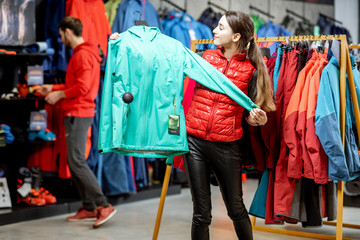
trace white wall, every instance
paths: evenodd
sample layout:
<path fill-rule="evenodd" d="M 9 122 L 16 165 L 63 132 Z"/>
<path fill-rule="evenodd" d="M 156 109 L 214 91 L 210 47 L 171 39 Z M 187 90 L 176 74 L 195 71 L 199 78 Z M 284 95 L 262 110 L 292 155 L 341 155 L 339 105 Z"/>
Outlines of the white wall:
<path fill-rule="evenodd" d="M 358 37 L 359 31 L 359 1 L 357 0 L 335 0 L 334 5 L 335 14 L 334 15 L 335 18 L 343 23 L 343 25 L 339 25 L 339 26 L 343 26 L 347 28 L 351 35 L 354 43 L 358 44 L 359 42 L 359 35 Z"/>

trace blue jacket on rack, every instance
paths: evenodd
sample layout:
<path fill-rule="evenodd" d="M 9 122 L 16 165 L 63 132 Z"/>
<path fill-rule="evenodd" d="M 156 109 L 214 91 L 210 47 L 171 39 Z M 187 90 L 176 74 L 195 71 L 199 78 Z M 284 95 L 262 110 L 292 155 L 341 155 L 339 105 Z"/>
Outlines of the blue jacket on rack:
<path fill-rule="evenodd" d="M 316 133 L 328 157 L 328 165 L 329 179 L 333 180 L 346 181 L 356 178 L 360 176 L 360 164 L 356 141 L 355 137 L 356 131 L 353 106 L 351 100 L 350 90 L 347 81 L 346 84 L 345 134 L 345 152 L 342 143 L 339 125 L 340 115 L 340 72 L 339 65 L 334 55 L 324 69 L 321 78 L 318 95 L 317 106 L 315 116 L 315 123 Z M 351 59 L 352 67 L 358 100 L 360 96 L 360 72 L 354 67 L 355 59 L 352 55 Z"/>
<path fill-rule="evenodd" d="M 278 24 L 274 24 L 272 21 L 268 21 L 268 22 L 262 25 L 259 29 L 257 33 L 257 37 L 268 37 L 287 36 L 292 36 L 293 34 L 287 30 L 282 26 Z M 273 43 L 271 44 L 266 44 L 270 50 L 271 55 L 275 52 L 277 47 L 280 43 Z"/>
<path fill-rule="evenodd" d="M 194 31 L 196 39 L 212 39 L 213 37 L 212 30 L 207 26 L 193 19 L 189 14 L 179 11 L 170 11 L 166 18 L 162 21 L 162 25 L 164 30 L 164 34 L 176 39 L 181 42 L 187 47 L 190 48 L 191 44 L 191 38 L 189 32 L 191 29 Z M 202 49 L 202 47 L 198 45 L 198 49 Z M 209 48 L 214 48 L 213 46 Z"/>
<path fill-rule="evenodd" d="M 152 27 L 156 27 L 162 30 L 161 23 L 157 12 L 151 3 L 147 0 L 146 1 L 145 6 L 143 6 L 143 0 L 125 0 L 119 4 L 117 13 L 112 28 L 112 32 L 118 32 L 120 33 L 125 31 L 131 27 L 135 25 L 135 21 L 141 19 L 145 20 L 148 24 L 148 25 Z M 143 13 L 143 7 L 146 10 Z M 141 18 L 140 16 L 141 13 Z"/>

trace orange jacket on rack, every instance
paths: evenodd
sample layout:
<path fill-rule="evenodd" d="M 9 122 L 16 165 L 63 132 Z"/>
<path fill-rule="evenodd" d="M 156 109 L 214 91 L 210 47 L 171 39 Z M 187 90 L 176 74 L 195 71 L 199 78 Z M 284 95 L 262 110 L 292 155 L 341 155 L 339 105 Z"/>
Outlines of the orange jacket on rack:
<path fill-rule="evenodd" d="M 241 138 L 243 134 L 242 123 L 242 119 L 244 108 L 231 99 L 226 95 L 215 92 L 198 83 L 196 85 L 192 102 L 186 117 L 187 134 L 209 141 L 216 141 L 229 142 L 237 140 Z M 224 55 L 220 46 L 218 49 L 204 51 L 203 58 L 209 62 L 226 76 L 241 90 L 248 96 L 248 87 L 253 75 L 255 71 L 255 67 L 251 64 L 250 60 L 246 58 L 246 52 L 236 54 L 228 61 Z"/>

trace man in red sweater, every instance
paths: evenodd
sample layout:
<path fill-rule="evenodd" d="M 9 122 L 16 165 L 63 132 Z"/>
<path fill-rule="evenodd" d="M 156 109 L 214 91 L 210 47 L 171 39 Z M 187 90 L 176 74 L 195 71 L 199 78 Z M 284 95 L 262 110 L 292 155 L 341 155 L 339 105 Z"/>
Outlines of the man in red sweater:
<path fill-rule="evenodd" d="M 107 201 L 94 174 L 87 164 L 85 157 L 85 149 L 88 130 L 92 123 L 94 115 L 95 105 L 94 101 L 97 96 L 100 78 L 100 61 L 99 50 L 97 46 L 89 42 L 85 42 L 82 36 L 82 24 L 80 20 L 69 16 L 62 19 L 58 27 L 62 42 L 67 47 L 73 49 L 73 54 L 69 62 L 66 72 L 65 84 L 57 85 L 44 85 L 38 91 L 44 95 L 46 95 L 45 100 L 50 104 L 54 104 L 60 100 L 62 101 L 61 105 L 64 112 L 64 126 L 65 124 L 68 163 L 72 178 L 79 192 L 83 205 L 74 216 L 67 217 L 67 221 L 76 221 L 93 219 L 96 220 L 92 227 L 97 228 L 108 220 L 115 214 L 116 210 Z"/>

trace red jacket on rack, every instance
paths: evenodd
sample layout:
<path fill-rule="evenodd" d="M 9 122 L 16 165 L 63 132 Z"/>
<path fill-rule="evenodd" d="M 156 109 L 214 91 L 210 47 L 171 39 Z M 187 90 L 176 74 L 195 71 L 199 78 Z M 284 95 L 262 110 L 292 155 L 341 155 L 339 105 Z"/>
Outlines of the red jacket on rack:
<path fill-rule="evenodd" d="M 111 33 L 110 23 L 109 22 L 105 8 L 104 2 L 101 0 L 66 0 L 66 16 L 72 16 L 76 18 L 80 19 L 83 25 L 83 31 L 82 36 L 85 41 L 91 41 L 100 46 L 105 56 L 107 55 L 107 50 L 108 38 Z"/>
<path fill-rule="evenodd" d="M 226 95 L 215 92 L 197 83 L 196 85 L 192 102 L 186 117 L 187 134 L 206 140 L 213 141 L 231 142 L 239 139 L 243 136 L 242 119 L 244 108 L 231 99 Z M 246 52 L 236 54 L 228 61 L 224 55 L 220 46 L 218 49 L 204 51 L 203 58 L 205 59 L 225 75 L 241 90 L 248 96 L 248 87 L 253 75 L 255 71 L 255 67 L 251 64 L 250 60 L 246 58 Z"/>

